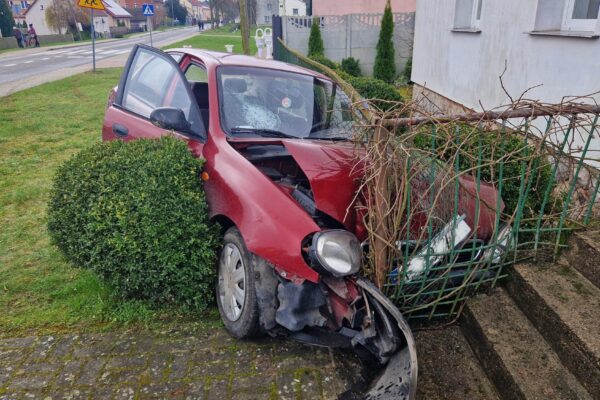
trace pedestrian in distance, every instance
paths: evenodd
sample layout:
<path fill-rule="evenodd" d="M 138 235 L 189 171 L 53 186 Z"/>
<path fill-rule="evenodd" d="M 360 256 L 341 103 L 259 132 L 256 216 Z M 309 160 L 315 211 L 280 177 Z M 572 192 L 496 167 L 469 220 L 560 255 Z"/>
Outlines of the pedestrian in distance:
<path fill-rule="evenodd" d="M 29 40 L 28 46 L 32 46 L 34 43 L 35 47 L 40 47 L 40 46 L 35 28 L 34 29 L 33 24 L 29 24 L 29 28 L 28 32 Z"/>
<path fill-rule="evenodd" d="M 17 41 L 18 45 L 19 48 L 23 48 L 23 35 L 21 31 L 18 27 L 14 26 L 13 29 L 13 34 Z"/>

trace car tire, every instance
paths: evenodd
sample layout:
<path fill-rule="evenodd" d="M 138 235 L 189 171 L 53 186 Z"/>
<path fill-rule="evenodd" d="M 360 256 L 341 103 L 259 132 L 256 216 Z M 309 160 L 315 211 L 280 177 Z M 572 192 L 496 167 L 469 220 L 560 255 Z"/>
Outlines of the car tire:
<path fill-rule="evenodd" d="M 255 276 L 253 266 L 253 256 L 247 249 L 241 234 L 237 228 L 233 227 L 227 230 L 223 238 L 223 244 L 217 266 L 217 274 L 216 295 L 219 312 L 226 329 L 231 335 L 239 339 L 259 336 L 260 332 L 259 325 L 259 311 L 255 287 Z"/>

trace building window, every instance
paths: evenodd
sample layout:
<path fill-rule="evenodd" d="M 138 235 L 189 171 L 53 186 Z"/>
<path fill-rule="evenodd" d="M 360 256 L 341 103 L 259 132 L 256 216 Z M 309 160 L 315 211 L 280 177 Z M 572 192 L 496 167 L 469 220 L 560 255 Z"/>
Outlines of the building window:
<path fill-rule="evenodd" d="M 473 15 L 473 23 L 472 25 L 477 28 L 481 27 L 480 26 L 480 23 L 482 10 L 482 6 L 483 0 L 475 0 L 474 3 L 473 8 L 474 6 Z"/>
<path fill-rule="evenodd" d="M 271 22 L 271 16 L 268 16 L 268 15 L 264 17 L 265 23 L 266 24 L 270 24 Z"/>
<path fill-rule="evenodd" d="M 268 11 L 271 11 L 272 9 L 272 5 L 271 3 L 267 3 L 266 7 Z"/>
<path fill-rule="evenodd" d="M 572 31 L 595 31 L 600 9 L 600 0 L 566 0 L 564 19 L 562 29 Z"/>
<path fill-rule="evenodd" d="M 294 16 L 298 16 L 299 14 L 299 12 L 297 8 L 293 8 L 293 14 Z"/>
<path fill-rule="evenodd" d="M 475 31 L 479 31 L 482 12 L 483 0 L 457 0 L 456 3 L 454 25 L 454 30 Z"/>

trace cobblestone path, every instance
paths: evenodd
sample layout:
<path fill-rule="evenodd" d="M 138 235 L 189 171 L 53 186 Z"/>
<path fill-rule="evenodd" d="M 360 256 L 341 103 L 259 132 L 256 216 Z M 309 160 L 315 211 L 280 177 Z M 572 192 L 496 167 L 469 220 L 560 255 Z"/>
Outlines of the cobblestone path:
<path fill-rule="evenodd" d="M 179 333 L 110 333 L 32 337 L 0 339 L 0 400 L 17 399 L 217 399 L 295 399 L 330 399 L 349 388 L 360 372 L 360 366 L 352 354 L 342 354 L 325 349 L 306 346 L 282 339 L 266 339 L 250 342 L 240 342 L 231 338 L 221 329 L 212 329 L 202 334 L 190 335 Z"/>

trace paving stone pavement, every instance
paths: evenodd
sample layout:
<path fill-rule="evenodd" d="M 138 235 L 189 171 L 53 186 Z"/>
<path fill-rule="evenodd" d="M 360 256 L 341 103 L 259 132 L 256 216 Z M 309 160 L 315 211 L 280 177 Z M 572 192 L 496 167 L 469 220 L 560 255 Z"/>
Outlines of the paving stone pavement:
<path fill-rule="evenodd" d="M 303 345 L 283 339 L 268 338 L 250 342 L 241 342 L 230 337 L 221 329 L 211 329 L 200 334 L 168 333 L 116 333 L 76 334 L 0 339 L 0 400 L 25 399 L 55 400 L 60 399 L 260 399 L 331 399 L 349 388 L 360 373 L 360 364 L 354 355 Z"/>

